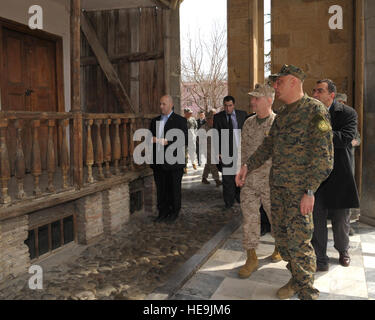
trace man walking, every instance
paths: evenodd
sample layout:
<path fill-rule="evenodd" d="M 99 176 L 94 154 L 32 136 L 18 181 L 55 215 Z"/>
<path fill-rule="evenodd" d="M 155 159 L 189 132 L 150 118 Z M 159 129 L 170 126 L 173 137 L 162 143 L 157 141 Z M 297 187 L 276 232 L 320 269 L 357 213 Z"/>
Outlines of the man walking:
<path fill-rule="evenodd" d="M 247 112 L 235 109 L 235 99 L 231 96 L 227 96 L 223 99 L 224 111 L 220 112 L 214 116 L 214 128 L 218 130 L 219 141 L 216 141 L 214 145 L 218 147 L 219 160 L 223 170 L 222 174 L 223 196 L 225 204 L 224 210 L 230 210 L 233 206 L 235 201 L 240 202 L 240 188 L 236 186 L 235 180 L 238 156 L 238 151 L 240 144 L 240 131 L 246 119 Z M 227 133 L 229 136 L 229 146 L 227 143 L 227 148 L 222 149 L 222 138 L 224 138 Z M 227 161 L 229 158 L 233 158 L 230 163 Z M 225 168 L 228 168 L 229 173 L 226 172 Z"/>
<path fill-rule="evenodd" d="M 188 133 L 187 126 L 187 122 L 185 118 L 173 112 L 173 101 L 171 96 L 165 95 L 160 100 L 160 107 L 161 115 L 151 120 L 150 129 L 152 134 L 153 152 L 153 163 L 150 165 L 153 170 L 155 183 L 157 191 L 157 200 L 158 216 L 154 222 L 165 222 L 172 223 L 177 219 L 181 206 L 181 182 L 185 165 L 183 157 L 187 143 L 187 137 Z M 165 138 L 169 130 L 178 129 L 184 134 L 184 140 L 181 144 L 177 146 L 178 150 L 174 150 L 173 155 L 178 157 L 179 152 L 182 156 L 182 161 L 170 165 L 166 156 L 170 147 L 176 143 L 177 137 L 170 141 Z M 157 158 L 165 159 L 162 163 L 158 163 Z"/>
<path fill-rule="evenodd" d="M 268 159 L 272 158 L 272 165 L 270 173 L 271 205 L 272 224 L 276 245 L 283 259 L 288 262 L 287 267 L 292 276 L 288 283 L 277 291 L 277 296 L 281 299 L 287 299 L 297 294 L 300 299 L 317 299 L 320 293 L 313 285 L 316 266 L 316 258 L 311 242 L 313 231 L 312 213 L 314 205 L 314 194 L 320 185 L 329 175 L 333 167 L 333 154 L 332 131 L 327 110 L 322 103 L 304 94 L 303 85 L 306 75 L 300 68 L 290 65 L 284 65 L 279 73 L 270 76 L 277 98 L 285 103 L 278 113 L 274 121 L 269 134 L 251 157 L 247 160 L 247 166 L 242 166 L 238 179 L 244 182 L 248 172 L 255 170 L 265 163 Z"/>
<path fill-rule="evenodd" d="M 329 259 L 326 252 L 328 238 L 327 217 L 329 214 L 332 224 L 332 228 L 334 239 L 334 247 L 339 253 L 339 263 L 346 268 L 350 265 L 350 257 L 348 253 L 349 245 L 350 219 L 350 208 L 359 208 L 359 200 L 358 193 L 353 173 L 351 160 L 352 144 L 357 132 L 357 114 L 354 109 L 344 104 L 338 102 L 335 97 L 337 91 L 336 86 L 331 79 L 319 80 L 313 90 L 313 97 L 317 99 L 323 103 L 329 111 L 333 130 L 334 156 L 334 165 L 333 170 L 327 180 L 322 183 L 317 192 L 315 197 L 316 201 L 313 214 L 314 222 L 314 232 L 312 240 L 317 259 L 317 271 L 328 271 L 329 267 Z"/>
<path fill-rule="evenodd" d="M 236 177 L 236 185 L 241 187 L 241 207 L 243 218 L 243 246 L 247 253 L 247 259 L 245 265 L 241 267 L 238 274 L 240 278 L 248 278 L 258 267 L 258 261 L 256 253 L 260 237 L 260 218 L 259 207 L 262 205 L 272 226 L 269 177 L 272 161 L 270 158 L 259 168 L 247 175 L 245 182 L 241 181 L 238 175 Z M 275 96 L 274 89 L 268 85 L 263 85 L 257 84 L 252 92 L 248 92 L 251 97 L 250 103 L 256 115 L 249 117 L 244 123 L 241 135 L 241 163 L 245 164 L 249 158 L 268 135 L 273 122 L 276 116 L 272 110 L 272 106 Z M 274 262 L 281 261 L 281 257 L 276 248 L 270 259 Z"/>

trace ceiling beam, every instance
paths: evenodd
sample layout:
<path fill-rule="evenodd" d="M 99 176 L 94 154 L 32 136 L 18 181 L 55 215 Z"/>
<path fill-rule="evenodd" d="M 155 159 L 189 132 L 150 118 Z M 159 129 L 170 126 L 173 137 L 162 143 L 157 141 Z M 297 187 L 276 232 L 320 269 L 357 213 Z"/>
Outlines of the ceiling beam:
<path fill-rule="evenodd" d="M 152 0 L 156 5 L 157 6 L 164 9 L 171 9 L 171 5 L 170 1 L 166 0 Z"/>

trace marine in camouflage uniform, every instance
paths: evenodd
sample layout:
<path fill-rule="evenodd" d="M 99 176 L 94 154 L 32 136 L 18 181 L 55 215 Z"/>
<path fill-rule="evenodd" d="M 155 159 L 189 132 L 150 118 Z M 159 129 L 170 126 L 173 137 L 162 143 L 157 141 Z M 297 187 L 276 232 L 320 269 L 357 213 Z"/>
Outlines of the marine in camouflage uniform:
<path fill-rule="evenodd" d="M 241 190 L 241 208 L 243 216 L 243 246 L 245 250 L 256 249 L 259 243 L 260 235 L 260 220 L 259 207 L 262 205 L 271 224 L 272 224 L 269 180 L 269 174 L 272 163 L 272 159 L 268 159 L 262 166 L 248 174 L 244 185 Z M 268 117 L 261 119 L 255 115 L 250 117 L 245 122 L 241 134 L 241 163 L 246 163 L 249 157 L 253 154 L 269 133 L 271 127 L 276 115 L 272 110 Z M 258 97 L 269 95 L 274 95 L 274 89 L 268 86 L 257 85 L 254 91 L 249 93 L 251 96 Z"/>
<path fill-rule="evenodd" d="M 243 219 L 243 246 L 247 253 L 247 259 L 244 265 L 240 269 L 238 273 L 240 278 L 248 278 L 258 267 L 258 261 L 256 253 L 260 237 L 260 217 L 259 208 L 262 205 L 272 226 L 270 194 L 269 180 L 269 176 L 272 160 L 268 159 L 262 166 L 248 174 L 245 180 L 239 181 L 237 175 L 236 180 L 236 184 L 242 186 L 241 193 L 241 207 Z M 268 135 L 276 114 L 272 112 L 272 106 L 275 94 L 274 89 L 268 85 L 257 84 L 252 92 L 248 92 L 251 97 L 250 103 L 256 115 L 252 116 L 246 120 L 243 126 L 241 134 L 241 164 L 245 164 L 248 159 L 257 149 L 262 143 L 264 139 Z M 280 255 L 275 247 L 274 253 L 270 257 L 272 262 L 277 262 L 282 260 Z M 271 226 L 271 234 L 273 234 L 273 229 Z"/>
<path fill-rule="evenodd" d="M 258 168 L 272 157 L 272 165 L 270 173 L 271 203 L 271 211 L 276 245 L 283 259 L 288 262 L 287 267 L 292 274 L 292 278 L 287 285 L 279 289 L 278 294 L 279 298 L 288 298 L 297 293 L 300 299 L 316 299 L 320 292 L 313 287 L 316 258 L 311 242 L 313 231 L 312 211 L 304 215 L 301 212 L 301 201 L 306 193 L 315 192 L 323 181 L 328 177 L 333 167 L 333 153 L 332 130 L 327 110 L 323 104 L 305 94 L 300 100 L 281 108 L 271 128 L 269 136 L 265 138 L 262 144 L 248 160 L 247 165 L 249 172 Z M 269 76 L 274 81 L 281 77 L 291 75 L 303 81 L 306 77 L 302 70 L 294 66 L 284 65 L 279 74 Z"/>

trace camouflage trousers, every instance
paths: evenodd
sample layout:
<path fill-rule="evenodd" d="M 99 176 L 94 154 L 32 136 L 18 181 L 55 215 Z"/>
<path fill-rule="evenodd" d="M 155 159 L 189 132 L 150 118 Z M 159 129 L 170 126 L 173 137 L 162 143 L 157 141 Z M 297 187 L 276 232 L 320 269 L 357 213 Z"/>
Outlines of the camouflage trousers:
<path fill-rule="evenodd" d="M 241 191 L 240 200 L 241 198 L 241 207 L 243 218 L 243 239 L 242 243 L 245 250 L 256 249 L 258 246 L 260 238 L 260 207 L 262 204 L 266 213 L 271 225 L 271 234 L 273 235 L 272 219 L 271 214 L 270 189 L 267 179 L 267 184 L 265 184 L 256 188 L 247 184 L 245 184 Z"/>
<path fill-rule="evenodd" d="M 276 245 L 283 259 L 288 262 L 287 267 L 292 275 L 293 285 L 300 299 L 311 299 L 313 295 L 319 294 L 319 291 L 313 287 L 314 279 L 314 273 L 316 270 L 316 256 L 311 241 L 313 233 L 313 222 L 312 213 L 305 216 L 300 213 L 300 202 L 304 194 L 304 190 L 293 190 L 282 187 L 271 186 L 271 211 Z"/>
<path fill-rule="evenodd" d="M 211 172 L 213 178 L 215 181 L 220 179 L 219 176 L 218 168 L 217 168 L 216 164 L 214 164 L 206 163 L 204 169 L 202 177 L 203 179 L 205 178 L 206 180 Z"/>
<path fill-rule="evenodd" d="M 190 157 L 190 160 L 192 164 L 196 164 L 196 154 L 194 153 L 192 153 L 192 157 L 189 156 L 189 151 L 187 145 L 185 148 L 185 163 L 187 167 L 187 165 Z"/>

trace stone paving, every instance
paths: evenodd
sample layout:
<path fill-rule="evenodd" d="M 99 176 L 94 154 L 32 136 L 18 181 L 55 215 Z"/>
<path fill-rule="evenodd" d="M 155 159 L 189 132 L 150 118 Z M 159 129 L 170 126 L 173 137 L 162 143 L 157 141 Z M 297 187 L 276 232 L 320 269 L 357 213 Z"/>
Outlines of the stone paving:
<path fill-rule="evenodd" d="M 242 227 L 232 234 L 224 243 L 181 289 L 177 291 L 171 300 L 277 300 L 276 291 L 290 280 L 290 273 L 286 268 L 286 261 L 272 263 L 268 257 L 272 254 L 274 247 L 274 241 L 269 233 L 262 237 L 257 252 L 259 260 L 259 268 L 247 279 L 240 279 L 237 273 L 247 259 L 242 247 Z M 320 292 L 319 300 L 375 300 L 375 228 L 358 222 L 351 223 L 356 233 L 350 237 L 350 246 L 349 253 L 351 257 L 351 263 L 349 267 L 343 267 L 338 263 L 339 254 L 334 248 L 332 228 L 329 222 L 328 244 L 327 253 L 330 259 L 330 267 L 328 272 L 319 272 L 315 274 L 315 280 L 314 284 Z M 298 300 L 297 295 L 289 300 Z"/>
<path fill-rule="evenodd" d="M 143 213 L 132 216 L 126 228 L 118 233 L 89 246 L 80 245 L 73 243 L 64 248 L 60 252 L 35 263 L 43 267 L 43 289 L 29 290 L 29 280 L 32 275 L 28 274 L 7 281 L 0 286 L 0 299 L 38 300 L 69 299 L 77 300 L 108 299 L 143 299 L 156 288 L 162 285 L 167 281 L 168 277 L 193 255 L 227 223 L 232 219 L 236 212 L 223 212 L 222 188 L 216 188 L 213 179 L 210 186 L 201 184 L 202 167 L 195 171 L 190 167 L 189 172 L 183 179 L 182 209 L 179 218 L 174 224 L 158 223 L 152 222 L 157 213 Z"/>

